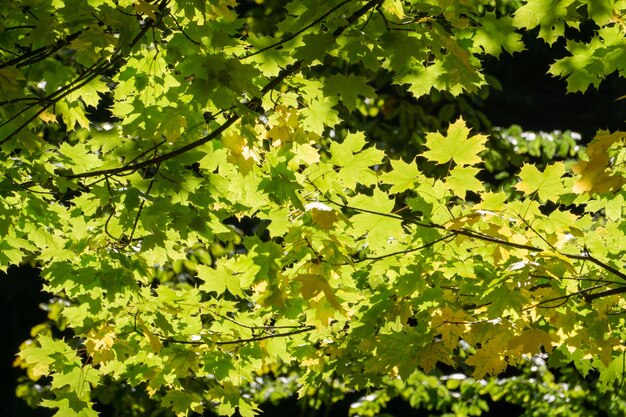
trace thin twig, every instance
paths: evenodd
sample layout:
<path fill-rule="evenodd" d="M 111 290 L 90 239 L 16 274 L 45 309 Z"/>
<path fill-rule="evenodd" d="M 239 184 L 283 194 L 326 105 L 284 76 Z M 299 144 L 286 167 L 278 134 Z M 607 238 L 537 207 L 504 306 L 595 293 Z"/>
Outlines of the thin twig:
<path fill-rule="evenodd" d="M 271 334 L 253 337 L 242 339 L 238 339 L 226 341 L 203 341 L 181 340 L 170 338 L 163 339 L 163 342 L 172 343 L 194 345 L 203 345 L 212 344 L 221 346 L 226 345 L 241 344 L 265 340 L 273 338 L 286 337 L 311 331 L 316 328 L 313 326 L 306 326 L 306 327 L 288 332 Z"/>
<path fill-rule="evenodd" d="M 394 256 L 406 254 L 422 250 L 432 246 L 438 243 L 455 237 L 454 232 L 449 234 L 417 247 L 408 249 L 394 252 L 378 256 L 362 258 L 352 262 L 354 263 L 358 263 L 362 262 L 375 260 L 379 260 Z"/>

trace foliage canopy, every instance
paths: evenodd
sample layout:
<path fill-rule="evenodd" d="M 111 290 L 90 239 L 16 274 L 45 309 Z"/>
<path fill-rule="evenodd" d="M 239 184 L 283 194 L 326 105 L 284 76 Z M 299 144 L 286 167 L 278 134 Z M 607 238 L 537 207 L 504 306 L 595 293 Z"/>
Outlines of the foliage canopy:
<path fill-rule="evenodd" d="M 301 395 L 331 379 L 344 391 L 385 389 L 385 395 L 419 396 L 436 367 L 456 367 L 477 380 L 527 365 L 549 352 L 549 367 L 598 373 L 601 392 L 623 389 L 626 292 L 624 198 L 626 133 L 600 131 L 579 161 L 559 160 L 540 167 L 526 163 L 505 186 L 493 186 L 480 179 L 490 163 L 489 137 L 473 132 L 460 117 L 441 130 L 428 133 L 411 160 L 383 146 L 375 146 L 349 120 L 356 114 L 368 115 L 379 95 L 381 78 L 416 98 L 431 94 L 477 94 L 489 81 L 481 69 L 481 57 L 523 51 L 522 32 L 538 29 L 538 37 L 552 44 L 587 20 L 597 25 L 590 39 L 565 43 L 569 55 L 553 63 L 549 73 L 566 79 L 568 91 L 584 91 L 614 72 L 626 72 L 625 1 L 531 0 L 503 6 L 493 1 L 295 0 L 267 10 L 232 0 L 192 1 L 158 0 L 28 0 L 4 3 L 0 21 L 0 270 L 24 262 L 38 263 L 48 291 L 60 297 L 53 316 L 72 336 L 63 337 L 45 328 L 21 349 L 17 361 L 33 379 L 48 378 L 52 391 L 40 404 L 58 410 L 58 416 L 94 416 L 93 393 L 112 380 L 137 388 L 179 415 L 210 409 L 222 415 L 254 415 L 259 399 L 250 393 L 260 375 L 287 375 L 295 369 Z M 244 230 L 240 223 L 253 218 L 255 228 Z M 96 120 L 104 112 L 110 113 L 106 121 Z"/>

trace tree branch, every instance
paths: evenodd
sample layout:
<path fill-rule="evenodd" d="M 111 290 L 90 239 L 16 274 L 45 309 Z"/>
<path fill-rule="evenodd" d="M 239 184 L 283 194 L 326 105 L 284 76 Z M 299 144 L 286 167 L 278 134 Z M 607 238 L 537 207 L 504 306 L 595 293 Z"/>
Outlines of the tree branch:
<path fill-rule="evenodd" d="M 584 296 L 585 301 L 590 302 L 591 302 L 596 299 L 613 295 L 626 293 L 626 286 L 619 286 L 621 287 L 614 288 L 604 291 L 587 295 Z"/>
<path fill-rule="evenodd" d="M 454 237 L 455 235 L 454 233 L 450 233 L 430 242 L 428 242 L 418 247 L 408 249 L 394 252 L 378 256 L 370 257 L 365 257 L 361 259 L 355 261 L 352 263 L 357 263 L 374 260 L 379 260 L 394 256 L 406 254 L 422 250 L 435 245 L 440 242 L 445 241 Z"/>
<path fill-rule="evenodd" d="M 247 343 L 280 337 L 286 337 L 294 335 L 311 331 L 316 328 L 313 326 L 305 326 L 303 328 L 287 332 L 271 334 L 243 339 L 238 339 L 226 341 L 203 341 L 181 340 L 176 339 L 172 338 L 167 338 L 163 339 L 163 342 L 172 343 L 192 345 L 201 345 L 212 344 L 220 346 Z"/>

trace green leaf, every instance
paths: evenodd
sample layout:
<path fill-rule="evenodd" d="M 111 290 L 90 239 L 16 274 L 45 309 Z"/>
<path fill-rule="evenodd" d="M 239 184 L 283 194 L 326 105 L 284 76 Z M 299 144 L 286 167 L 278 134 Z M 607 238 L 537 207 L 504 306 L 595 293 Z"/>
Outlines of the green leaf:
<path fill-rule="evenodd" d="M 350 200 L 350 206 L 360 209 L 366 210 L 351 217 L 355 237 L 358 238 L 364 236 L 368 245 L 372 250 L 377 251 L 387 247 L 392 248 L 395 241 L 402 240 L 404 233 L 401 224 L 401 219 L 392 217 L 383 216 L 375 213 L 391 214 L 394 204 L 393 200 L 388 197 L 388 195 L 376 189 L 372 196 L 359 195 Z"/>
<path fill-rule="evenodd" d="M 426 146 L 430 149 L 421 155 L 434 162 L 442 164 L 452 161 L 460 165 L 472 165 L 481 162 L 481 158 L 478 154 L 485 149 L 484 144 L 488 138 L 483 135 L 475 135 L 469 138 L 470 129 L 467 128 L 462 118 L 451 124 L 450 123 L 446 137 L 439 133 L 429 133 L 426 137 Z"/>
<path fill-rule="evenodd" d="M 385 0 L 381 6 L 382 10 L 392 15 L 398 19 L 403 19 L 405 16 L 402 3 L 400 0 Z"/>
<path fill-rule="evenodd" d="M 495 12 L 487 13 L 479 19 L 480 24 L 476 30 L 475 34 L 472 39 L 488 54 L 498 57 L 501 53 L 503 48 L 510 54 L 524 50 L 524 44 L 522 40 L 522 35 L 514 31 L 513 23 L 513 19 L 508 16 L 497 18 Z"/>
<path fill-rule="evenodd" d="M 407 163 L 401 160 L 392 160 L 390 161 L 392 169 L 389 171 L 384 173 L 380 176 L 380 180 L 385 184 L 390 184 L 392 188 L 388 189 L 390 193 L 397 193 L 413 189 L 415 188 L 415 184 L 425 180 L 422 174 L 419 170 L 415 161 Z"/>
<path fill-rule="evenodd" d="M 302 60 L 308 63 L 318 61 L 323 61 L 324 58 L 329 51 L 336 46 L 336 42 L 331 33 L 325 32 L 320 33 L 308 33 L 302 37 L 303 46 L 296 48 L 294 57 L 299 60 Z"/>
<path fill-rule="evenodd" d="M 560 37 L 564 35 L 564 22 L 566 21 L 573 25 L 577 23 L 578 16 L 575 12 L 575 7 L 572 7 L 576 0 L 528 0 L 525 5 L 516 10 L 514 14 L 513 23 L 516 27 L 532 29 L 540 25 L 539 37 L 545 40 L 548 44 L 552 44 Z"/>
<path fill-rule="evenodd" d="M 357 76 L 352 74 L 346 75 L 336 74 L 328 77 L 324 86 L 324 90 L 328 96 L 338 95 L 342 104 L 346 106 L 347 109 L 351 111 L 355 109 L 358 103 L 357 97 L 372 98 L 376 97 L 375 89 L 368 84 L 367 78 Z"/>
<path fill-rule="evenodd" d="M 566 192 L 562 178 L 565 172 L 565 168 L 563 163 L 559 162 L 550 165 L 541 173 L 534 165 L 526 164 L 523 166 L 519 175 L 521 181 L 516 185 L 516 189 L 523 192 L 527 195 L 537 193 L 539 200 L 543 202 L 548 201 L 558 201 L 559 197 Z"/>
<path fill-rule="evenodd" d="M 161 401 L 162 405 L 174 411 L 178 415 L 185 415 L 190 410 L 197 413 L 202 413 L 204 409 L 201 396 L 197 394 L 178 390 L 169 390 L 163 397 Z"/>
<path fill-rule="evenodd" d="M 484 185 L 475 177 L 479 171 L 478 168 L 472 167 L 455 166 L 449 174 L 446 180 L 446 184 L 450 189 L 454 195 L 464 198 L 467 191 L 472 191 L 478 193 L 484 190 Z"/>

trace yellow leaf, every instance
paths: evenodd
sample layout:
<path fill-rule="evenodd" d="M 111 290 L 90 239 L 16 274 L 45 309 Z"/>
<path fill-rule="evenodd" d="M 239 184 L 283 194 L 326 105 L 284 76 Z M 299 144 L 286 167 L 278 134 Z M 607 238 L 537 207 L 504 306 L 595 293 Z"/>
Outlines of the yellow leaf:
<path fill-rule="evenodd" d="M 336 212 L 330 207 L 322 203 L 314 202 L 315 203 L 310 203 L 305 206 L 306 210 L 311 212 L 312 221 L 322 229 L 330 229 L 338 218 Z"/>
<path fill-rule="evenodd" d="M 482 348 L 477 350 L 476 354 L 469 357 L 465 362 L 469 365 L 474 366 L 474 371 L 471 375 L 477 379 L 481 379 L 486 375 L 498 375 L 506 369 L 507 363 L 503 356 L 504 346 L 500 341 L 492 340 L 484 344 Z"/>
<path fill-rule="evenodd" d="M 547 352 L 551 352 L 553 348 L 552 343 L 556 337 L 539 329 L 529 329 L 524 331 L 520 334 L 510 339 L 509 344 L 509 348 L 517 351 L 520 353 L 527 353 L 532 355 L 542 353 L 540 348 L 542 345 Z"/>
<path fill-rule="evenodd" d="M 94 364 L 104 363 L 114 359 L 115 355 L 112 349 L 116 336 L 114 327 L 109 325 L 102 325 L 96 329 L 92 329 L 88 334 L 86 339 L 85 346 L 88 354 L 91 355 Z"/>
<path fill-rule="evenodd" d="M 256 163 L 260 162 L 260 159 L 256 152 L 248 146 L 244 138 L 236 134 L 233 133 L 222 136 L 222 144 L 229 149 L 228 161 L 238 166 L 243 174 L 250 172 Z"/>
<path fill-rule="evenodd" d="M 149 343 L 155 353 L 159 354 L 163 346 L 161 341 L 146 325 L 142 323 L 140 319 L 138 319 L 138 324 Z"/>
<path fill-rule="evenodd" d="M 56 116 L 53 114 L 47 111 L 43 111 L 45 112 L 40 113 L 38 117 L 43 121 L 46 123 L 56 123 Z"/>
<path fill-rule="evenodd" d="M 465 227 L 471 226 L 479 221 L 482 217 L 482 213 L 478 211 L 474 211 L 470 213 L 461 217 L 454 218 L 445 224 L 444 227 L 449 230 L 459 230 Z"/>
<path fill-rule="evenodd" d="M 434 369 L 438 361 L 451 366 L 455 365 L 450 356 L 450 352 L 442 343 L 438 342 L 433 342 L 420 351 L 419 358 L 420 365 L 424 372 L 428 373 Z"/>
<path fill-rule="evenodd" d="M 588 146 L 586 152 L 589 158 L 589 161 L 580 161 L 572 167 L 572 171 L 581 176 L 574 182 L 573 191 L 578 194 L 588 192 L 595 193 L 611 191 L 619 189 L 626 183 L 626 179 L 622 176 L 613 174 L 609 169 L 610 163 L 610 159 L 609 148 L 615 143 L 619 141 L 624 141 L 626 137 L 626 132 L 614 132 L 612 135 L 607 132 L 599 132 Z"/>
<path fill-rule="evenodd" d="M 323 293 L 331 306 L 337 310 L 341 310 L 341 306 L 331 287 L 326 279 L 320 275 L 314 274 L 301 274 L 296 277 L 296 280 L 302 284 L 300 289 L 303 297 L 308 300 L 314 299 L 319 294 Z"/>
<path fill-rule="evenodd" d="M 144 0 L 136 0 L 133 6 L 138 13 L 143 15 L 147 15 L 151 19 L 157 21 L 156 13 L 158 10 L 158 6 L 151 4 Z"/>
<path fill-rule="evenodd" d="M 455 348 L 460 338 L 468 329 L 470 323 L 474 321 L 474 319 L 462 310 L 454 311 L 448 307 L 446 307 L 442 310 L 438 310 L 435 314 L 431 323 L 431 328 L 441 335 L 444 346 L 449 349 Z"/>

